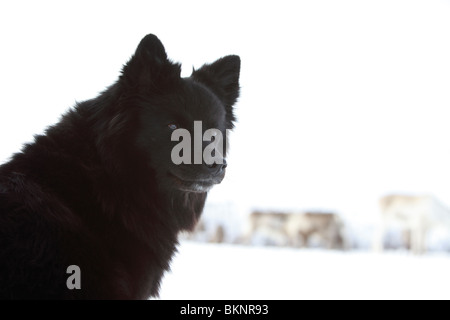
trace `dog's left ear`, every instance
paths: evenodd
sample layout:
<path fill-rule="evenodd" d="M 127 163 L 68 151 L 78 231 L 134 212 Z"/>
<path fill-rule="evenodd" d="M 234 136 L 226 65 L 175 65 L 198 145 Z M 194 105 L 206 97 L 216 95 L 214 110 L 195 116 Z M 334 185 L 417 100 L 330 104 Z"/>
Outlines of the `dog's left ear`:
<path fill-rule="evenodd" d="M 233 111 L 233 106 L 236 102 L 239 95 L 239 84 L 240 66 L 241 62 L 239 56 L 233 55 L 229 55 L 218 60 L 211 64 L 207 64 L 203 66 L 198 70 L 194 70 L 191 76 L 193 79 L 207 86 L 224 104 L 226 108 L 228 127 L 232 129 L 235 118 Z"/>
<path fill-rule="evenodd" d="M 164 47 L 160 40 L 153 34 L 149 34 L 143 38 L 139 44 L 134 55 L 123 68 L 121 80 L 132 87 L 155 88 L 161 87 L 169 79 L 176 79 L 180 77 L 181 68 L 179 64 L 172 63 L 168 58 Z"/>

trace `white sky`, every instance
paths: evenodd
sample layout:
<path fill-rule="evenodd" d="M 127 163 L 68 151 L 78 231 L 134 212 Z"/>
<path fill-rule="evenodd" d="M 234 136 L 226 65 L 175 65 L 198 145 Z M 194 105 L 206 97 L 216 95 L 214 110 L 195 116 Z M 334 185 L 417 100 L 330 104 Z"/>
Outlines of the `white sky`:
<path fill-rule="evenodd" d="M 0 143 L 0 162 L 19 149 L 22 143 L 58 119 L 60 114 L 79 101 L 93 97 L 116 79 L 120 69 L 145 34 L 154 32 L 162 41 L 170 57 L 183 64 L 183 74 L 187 76 L 191 69 L 228 54 L 239 54 L 242 60 L 241 82 L 242 95 L 237 107 L 239 122 L 232 139 L 227 179 L 210 194 L 210 201 L 231 201 L 241 205 L 265 208 L 330 209 L 363 221 L 375 216 L 378 196 L 391 192 L 433 194 L 446 204 L 450 205 L 450 1 L 425 0 L 353 1 L 136 1 L 4 1 L 0 3 Z"/>

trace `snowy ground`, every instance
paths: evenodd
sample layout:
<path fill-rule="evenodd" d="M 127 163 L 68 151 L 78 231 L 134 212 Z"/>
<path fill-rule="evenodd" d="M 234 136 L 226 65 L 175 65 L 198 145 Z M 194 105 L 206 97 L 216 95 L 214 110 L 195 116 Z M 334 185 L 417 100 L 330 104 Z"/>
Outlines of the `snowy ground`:
<path fill-rule="evenodd" d="M 389 252 L 384 254 L 350 251 L 346 252 L 287 248 L 249 247 L 222 244 L 216 245 L 184 241 L 179 248 L 179 252 L 172 262 L 172 272 L 167 273 L 162 283 L 160 298 L 165 299 L 327 299 L 450 299 L 450 255 L 444 253 L 427 255 L 421 257 L 413 256 L 405 252 Z"/>

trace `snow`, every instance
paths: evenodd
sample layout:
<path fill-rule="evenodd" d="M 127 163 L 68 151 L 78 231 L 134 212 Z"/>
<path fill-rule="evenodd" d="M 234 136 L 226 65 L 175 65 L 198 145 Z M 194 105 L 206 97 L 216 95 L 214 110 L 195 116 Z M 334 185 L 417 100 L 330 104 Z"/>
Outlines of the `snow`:
<path fill-rule="evenodd" d="M 222 299 L 226 300 L 258 299 L 450 299 L 450 256 L 443 253 L 414 256 L 406 252 L 389 252 L 381 254 L 358 251 L 335 251 L 266 247 L 249 247 L 225 244 L 211 244 L 183 241 L 172 263 L 172 271 L 167 273 L 163 279 L 159 299 L 186 299 L 193 300 L 202 299 L 211 300 Z"/>

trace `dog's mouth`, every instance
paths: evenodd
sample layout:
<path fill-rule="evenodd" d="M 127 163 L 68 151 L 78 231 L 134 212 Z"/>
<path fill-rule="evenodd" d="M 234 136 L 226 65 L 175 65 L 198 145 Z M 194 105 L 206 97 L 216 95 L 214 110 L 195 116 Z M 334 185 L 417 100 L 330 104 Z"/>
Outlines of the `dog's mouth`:
<path fill-rule="evenodd" d="M 169 176 L 173 181 L 178 190 L 187 192 L 202 193 L 207 192 L 215 185 L 220 183 L 223 179 L 224 175 L 220 176 L 214 176 L 209 179 L 201 179 L 189 180 L 183 179 L 173 173 L 169 172 Z"/>

